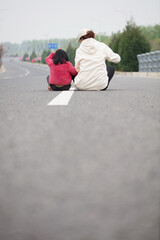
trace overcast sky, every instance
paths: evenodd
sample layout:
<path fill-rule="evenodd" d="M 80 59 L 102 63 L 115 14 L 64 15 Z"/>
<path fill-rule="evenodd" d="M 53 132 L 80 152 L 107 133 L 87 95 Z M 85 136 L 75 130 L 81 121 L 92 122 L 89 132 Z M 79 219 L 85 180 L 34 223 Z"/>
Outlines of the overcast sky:
<path fill-rule="evenodd" d="M 160 0 L 87 0 L 82 0 L 78 1 L 74 0 L 0 0 L 0 42 L 8 41 L 21 43 L 24 40 L 56 38 L 76 38 L 78 33 L 81 28 L 86 27 L 93 30 L 96 34 L 101 33 L 105 33 L 109 35 L 113 32 L 122 31 L 125 26 L 126 21 L 133 17 L 137 25 L 149 25 L 160 24 Z"/>

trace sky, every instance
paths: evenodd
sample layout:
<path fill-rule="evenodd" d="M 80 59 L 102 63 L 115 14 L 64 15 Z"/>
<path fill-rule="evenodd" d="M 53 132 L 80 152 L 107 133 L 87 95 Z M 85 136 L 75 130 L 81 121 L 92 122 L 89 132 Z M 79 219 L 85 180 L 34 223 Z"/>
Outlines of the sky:
<path fill-rule="evenodd" d="M 118 31 L 123 31 L 127 21 L 129 21 L 132 16 L 137 26 L 142 25 L 146 26 L 149 25 L 160 24 L 160 0 L 86 0 L 82 0 L 78 1 L 74 0 L 0 0 L 0 44 L 7 41 L 11 42 L 20 43 L 24 40 L 44 39 L 55 38 L 76 38 L 80 29 L 85 28 L 92 30 L 97 34 L 103 34 L 110 35 Z"/>

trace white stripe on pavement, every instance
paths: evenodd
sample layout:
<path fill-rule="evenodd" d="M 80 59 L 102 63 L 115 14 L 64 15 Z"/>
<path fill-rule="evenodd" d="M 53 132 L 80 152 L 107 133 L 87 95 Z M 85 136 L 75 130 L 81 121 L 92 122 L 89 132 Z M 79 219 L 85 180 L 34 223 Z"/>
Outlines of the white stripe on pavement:
<path fill-rule="evenodd" d="M 26 71 L 25 76 L 26 76 L 30 73 L 29 70 L 25 69 L 24 70 Z"/>
<path fill-rule="evenodd" d="M 53 106 L 58 105 L 62 105 L 60 106 L 64 105 L 64 106 L 68 105 L 69 102 L 75 90 L 74 86 L 73 88 L 72 86 L 69 91 L 63 91 L 50 102 L 49 101 L 48 106 L 52 106 L 55 105 Z"/>
<path fill-rule="evenodd" d="M 25 71 L 24 75 L 22 75 L 22 74 L 17 76 L 17 77 L 21 77 L 29 75 L 30 71 L 29 70 L 18 65 L 12 63 L 11 65 L 24 71 Z M 13 78 L 11 77 L 6 77 L 9 78 Z"/>

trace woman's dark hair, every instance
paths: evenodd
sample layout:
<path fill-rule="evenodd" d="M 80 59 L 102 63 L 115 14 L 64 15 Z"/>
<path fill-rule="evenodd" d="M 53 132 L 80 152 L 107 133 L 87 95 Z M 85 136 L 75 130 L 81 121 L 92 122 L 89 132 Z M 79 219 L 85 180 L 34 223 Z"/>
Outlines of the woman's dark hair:
<path fill-rule="evenodd" d="M 95 33 L 92 31 L 88 31 L 87 34 L 81 37 L 80 40 L 83 40 L 89 38 L 95 38 Z"/>
<path fill-rule="evenodd" d="M 64 50 L 58 49 L 55 53 L 53 61 L 55 65 L 58 65 L 59 63 L 62 64 L 67 62 L 65 61 L 69 61 L 68 55 L 67 54 Z"/>

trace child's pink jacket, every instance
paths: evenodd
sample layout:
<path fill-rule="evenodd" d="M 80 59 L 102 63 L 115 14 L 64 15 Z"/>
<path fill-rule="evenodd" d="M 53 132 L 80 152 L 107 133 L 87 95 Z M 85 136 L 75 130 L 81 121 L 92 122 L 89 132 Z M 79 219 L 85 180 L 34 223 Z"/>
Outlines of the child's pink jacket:
<path fill-rule="evenodd" d="M 53 60 L 55 53 L 51 53 L 46 59 L 46 62 L 50 68 L 50 75 L 49 82 L 50 84 L 61 85 L 67 85 L 71 83 L 72 76 L 76 76 L 77 74 L 77 72 L 71 63 L 67 61 L 66 63 L 62 64 L 55 65 L 53 61 Z"/>

